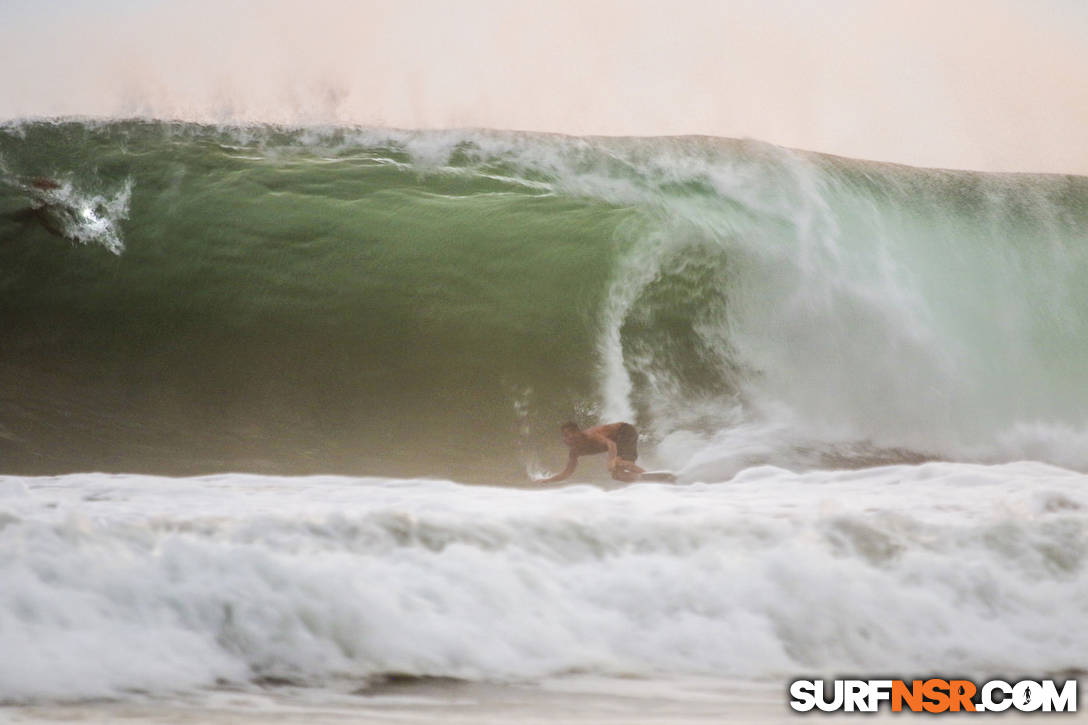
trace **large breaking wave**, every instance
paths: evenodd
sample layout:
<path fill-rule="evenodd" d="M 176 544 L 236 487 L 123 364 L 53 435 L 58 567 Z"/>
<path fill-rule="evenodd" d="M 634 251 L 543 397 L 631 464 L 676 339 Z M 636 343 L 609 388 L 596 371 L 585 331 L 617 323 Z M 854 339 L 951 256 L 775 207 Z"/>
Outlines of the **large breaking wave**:
<path fill-rule="evenodd" d="M 655 447 L 656 463 L 686 469 L 689 479 L 718 480 L 751 463 L 850 466 L 931 458 L 988 462 L 1028 458 L 1088 468 L 1088 284 L 1088 180 L 1080 177 L 984 174 L 908 168 L 793 151 L 756 142 L 706 138 L 611 139 L 477 131 L 396 131 L 334 128 L 212 127 L 170 123 L 65 121 L 10 124 L 0 131 L 0 299 L 4 470 L 29 473 L 97 469 L 181 473 L 233 470 L 451 476 L 463 480 L 509 480 L 561 456 L 553 429 L 564 420 L 632 419 Z"/>

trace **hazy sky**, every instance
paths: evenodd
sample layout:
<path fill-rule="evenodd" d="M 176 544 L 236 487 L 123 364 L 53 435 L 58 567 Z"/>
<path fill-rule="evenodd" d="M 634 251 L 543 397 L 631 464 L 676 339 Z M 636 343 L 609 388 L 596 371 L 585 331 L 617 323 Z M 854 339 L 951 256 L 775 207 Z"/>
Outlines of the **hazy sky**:
<path fill-rule="evenodd" d="M 0 117 L 73 115 L 166 117 L 218 122 L 351 123 L 405 127 L 481 126 L 591 134 L 655 135 L 691 133 L 758 138 L 784 145 L 912 164 L 993 170 L 1049 171 L 1088 174 L 1088 3 L 1077 0 L 564 0 L 310 0 L 306 2 L 214 0 L 0 0 Z"/>

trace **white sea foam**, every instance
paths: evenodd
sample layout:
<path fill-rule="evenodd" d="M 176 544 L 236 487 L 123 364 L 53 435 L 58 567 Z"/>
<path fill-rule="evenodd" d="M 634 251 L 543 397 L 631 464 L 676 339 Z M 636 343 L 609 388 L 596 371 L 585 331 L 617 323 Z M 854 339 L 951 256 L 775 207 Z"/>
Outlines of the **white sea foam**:
<path fill-rule="evenodd" d="M 32 206 L 44 216 L 47 224 L 54 228 L 57 233 L 83 244 L 99 244 L 115 254 L 121 254 L 125 247 L 120 230 L 120 223 L 128 218 L 133 183 L 130 177 L 118 189 L 105 193 L 97 193 L 81 187 L 68 180 L 53 182 L 44 187 L 19 181 L 14 183 L 30 196 Z"/>
<path fill-rule="evenodd" d="M 607 676 L 685 674 L 774 679 L 794 672 L 1041 673 L 1088 666 L 1088 635 L 1076 623 L 1088 621 L 1088 575 L 1085 571 L 1088 494 L 1085 476 L 1039 464 L 994 466 L 942 464 L 799 474 L 772 467 L 746 468 L 727 484 L 638 485 L 611 491 L 584 486 L 534 491 L 465 486 L 440 481 L 227 475 L 190 479 L 82 474 L 51 478 L 0 478 L 0 700 L 17 701 L 117 696 L 136 690 L 164 693 L 273 676 L 315 685 L 391 672 L 501 681 L 529 680 L 576 671 Z"/>

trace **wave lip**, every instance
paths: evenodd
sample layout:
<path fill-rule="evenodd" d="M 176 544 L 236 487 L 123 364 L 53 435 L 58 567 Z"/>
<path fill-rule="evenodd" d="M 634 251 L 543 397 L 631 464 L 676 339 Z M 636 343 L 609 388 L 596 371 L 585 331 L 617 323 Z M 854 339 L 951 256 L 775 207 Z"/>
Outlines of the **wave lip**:
<path fill-rule="evenodd" d="M 800 671 L 952 671 L 985 674 L 1028 670 L 1041 673 L 1087 668 L 1088 641 L 1065 624 L 1088 616 L 1083 539 L 1088 522 L 1083 475 L 1035 464 L 996 466 L 932 464 L 798 475 L 770 467 L 748 469 L 727 485 L 639 486 L 608 492 L 588 487 L 532 492 L 421 480 L 224 476 L 190 479 L 82 474 L 49 479 L 5 479 L 0 547 L 5 587 L 0 594 L 0 700 L 22 702 L 194 691 L 225 681 L 239 685 L 277 681 L 320 687 L 354 686 L 387 673 L 515 683 L 578 672 L 606 676 L 711 675 L 773 681 Z"/>

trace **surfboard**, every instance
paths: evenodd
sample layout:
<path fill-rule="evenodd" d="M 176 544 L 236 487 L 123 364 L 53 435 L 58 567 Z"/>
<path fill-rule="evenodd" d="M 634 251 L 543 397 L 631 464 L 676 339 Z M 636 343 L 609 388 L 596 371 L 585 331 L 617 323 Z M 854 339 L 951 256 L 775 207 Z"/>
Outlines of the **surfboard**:
<path fill-rule="evenodd" d="M 676 482 L 676 476 L 674 473 L 667 471 L 648 471 L 641 474 L 638 479 L 639 481 L 660 482 Z"/>

